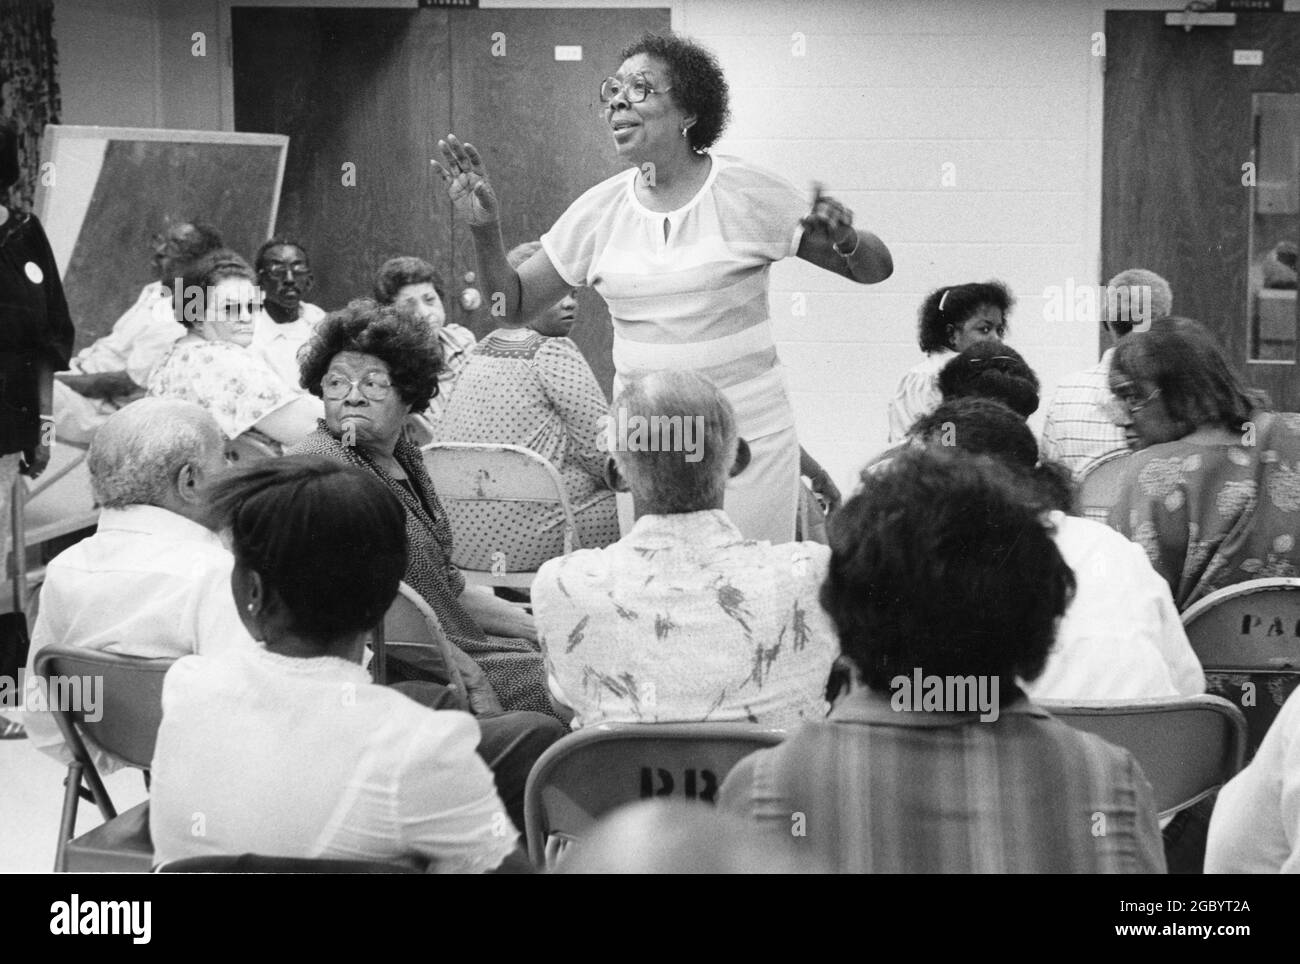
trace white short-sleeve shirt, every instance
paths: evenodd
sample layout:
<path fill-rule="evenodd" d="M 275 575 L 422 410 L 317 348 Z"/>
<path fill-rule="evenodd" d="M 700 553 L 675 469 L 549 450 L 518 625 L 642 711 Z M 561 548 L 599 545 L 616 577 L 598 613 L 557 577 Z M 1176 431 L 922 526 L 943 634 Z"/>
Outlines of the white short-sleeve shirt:
<path fill-rule="evenodd" d="M 549 258 L 567 284 L 593 286 L 606 301 L 614 324 L 613 359 L 619 376 L 638 370 L 685 369 L 699 371 L 723 391 L 736 409 L 741 436 L 754 439 L 793 426 L 794 419 L 775 346 L 768 302 L 768 275 L 772 262 L 797 254 L 809 201 L 787 180 L 737 158 L 711 154 L 712 167 L 701 190 L 683 206 L 669 213 L 649 211 L 635 195 L 635 167 L 605 180 L 579 197 L 540 240 Z"/>
<path fill-rule="evenodd" d="M 168 673 L 163 686 L 163 715 L 152 765 L 150 823 L 156 863 L 194 856 L 253 853 L 271 856 L 391 861 L 430 859 L 439 873 L 493 870 L 513 850 L 518 836 L 496 792 L 493 775 L 475 751 L 481 735 L 472 716 L 458 711 L 432 711 L 392 689 L 372 684 L 362 666 L 332 657 L 294 658 L 254 649 L 180 659 Z"/>

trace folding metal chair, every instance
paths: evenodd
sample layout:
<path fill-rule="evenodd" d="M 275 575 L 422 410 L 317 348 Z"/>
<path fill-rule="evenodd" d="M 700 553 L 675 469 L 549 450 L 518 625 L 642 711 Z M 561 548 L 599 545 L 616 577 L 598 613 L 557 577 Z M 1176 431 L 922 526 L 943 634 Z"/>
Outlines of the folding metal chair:
<path fill-rule="evenodd" d="M 1208 690 L 1229 700 L 1244 712 L 1248 730 L 1247 758 L 1252 757 L 1287 697 L 1300 685 L 1300 578 L 1275 577 L 1247 581 L 1223 588 L 1198 600 L 1182 614 L 1183 625 L 1193 648 L 1206 673 Z"/>
<path fill-rule="evenodd" d="M 433 443 L 422 448 L 425 465 L 439 499 L 446 507 L 459 502 L 495 502 L 557 505 L 563 516 L 563 553 L 567 554 L 579 547 L 576 523 L 562 478 L 555 466 L 535 452 L 518 445 L 465 443 Z M 475 547 L 474 533 L 457 532 L 454 539 L 455 549 L 452 562 L 460 568 L 468 584 L 528 589 L 537 572 L 497 572 L 465 566 L 462 562 Z"/>
<path fill-rule="evenodd" d="M 1083 517 L 1107 524 L 1110 510 L 1119 499 L 1128 470 L 1128 452 L 1114 452 L 1097 459 L 1085 466 L 1080 476 L 1079 493 L 1080 509 Z"/>
<path fill-rule="evenodd" d="M 558 851 L 607 813 L 624 804 L 652 797 L 686 799 L 712 803 L 719 788 L 734 765 L 754 751 L 780 744 L 786 732 L 744 723 L 674 723 L 670 724 L 603 724 L 579 730 L 554 743 L 537 761 L 529 775 L 525 791 L 525 819 L 529 857 L 536 866 L 551 866 Z"/>
<path fill-rule="evenodd" d="M 448 687 L 469 706 L 467 688 L 457 662 L 455 648 L 442 629 L 436 614 L 424 599 L 405 582 L 400 582 L 397 595 L 372 637 L 372 679 L 381 684 L 388 682 L 387 658 L 395 647 L 398 653 L 404 648 L 422 649 L 429 655 L 437 654 Z"/>
<path fill-rule="evenodd" d="M 35 670 L 46 688 L 49 705 L 73 759 L 68 768 L 54 871 L 98 871 L 150 872 L 154 852 L 149 834 L 147 801 L 120 815 L 113 806 L 91 754 L 92 748 L 108 754 L 148 773 L 162 716 L 161 695 L 164 676 L 176 660 L 170 659 L 146 659 L 65 647 L 46 647 L 36 655 Z M 79 801 L 84 794 L 97 805 L 106 823 L 73 840 Z M 85 693 L 86 682 L 101 681 L 99 706 L 91 707 Z M 80 692 L 77 707 L 66 697 Z M 80 688 L 72 686 L 72 680 L 80 680 Z"/>
<path fill-rule="evenodd" d="M 1168 818 L 1209 796 L 1236 774 L 1243 764 L 1246 738 L 1246 722 L 1241 712 L 1228 701 L 1213 695 L 1197 696 L 1112 703 L 1067 703 L 1043 701 L 1039 704 L 1057 718 L 1079 730 L 1092 733 L 1132 753 L 1152 787 L 1161 820 Z"/>

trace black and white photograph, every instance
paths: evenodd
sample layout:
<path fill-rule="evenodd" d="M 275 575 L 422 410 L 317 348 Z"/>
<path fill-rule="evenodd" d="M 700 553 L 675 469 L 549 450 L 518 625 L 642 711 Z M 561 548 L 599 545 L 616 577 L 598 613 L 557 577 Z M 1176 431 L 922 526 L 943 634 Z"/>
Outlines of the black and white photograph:
<path fill-rule="evenodd" d="M 1167 935 L 1236 946 L 1273 917 L 1240 876 L 1300 872 L 1300 0 L 0 0 L 0 874 L 40 889 L 30 931 L 149 944 L 167 893 L 232 894 L 285 874 L 306 875 L 1018 875 L 1020 900 L 1046 899 L 1026 875 L 1083 875 L 1081 922 L 1108 942 Z M 428 885 L 388 880 L 383 893 L 420 894 Z"/>

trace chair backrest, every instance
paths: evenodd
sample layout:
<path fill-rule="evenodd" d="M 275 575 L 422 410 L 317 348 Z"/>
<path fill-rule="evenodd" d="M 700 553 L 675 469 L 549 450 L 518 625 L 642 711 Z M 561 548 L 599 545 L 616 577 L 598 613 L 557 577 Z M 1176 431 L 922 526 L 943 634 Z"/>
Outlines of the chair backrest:
<path fill-rule="evenodd" d="M 670 724 L 602 724 L 569 734 L 548 748 L 532 767 L 525 789 L 525 816 L 529 855 L 536 866 L 543 864 L 547 838 L 554 833 L 575 837 L 608 812 L 624 804 L 656 796 L 713 802 L 719 787 L 737 762 L 754 751 L 781 743 L 785 732 L 745 723 L 674 723 Z"/>
<path fill-rule="evenodd" d="M 1277 577 L 1252 580 L 1225 587 L 1198 600 L 1181 615 L 1192 648 L 1206 670 L 1207 691 L 1223 696 L 1243 709 L 1248 729 L 1247 757 L 1252 757 L 1290 694 L 1300 686 L 1300 578 Z"/>
<path fill-rule="evenodd" d="M 183 858 L 167 862 L 154 869 L 158 873 L 238 873 L 311 874 L 415 874 L 425 872 L 405 864 L 387 862 L 324 858 L 295 858 L 249 854 Z"/>
<path fill-rule="evenodd" d="M 445 664 L 446 678 L 461 697 L 467 697 L 466 687 L 452 649 L 453 645 L 444 632 L 436 614 L 424 599 L 405 582 L 400 582 L 397 594 L 372 639 L 375 663 L 375 679 L 382 683 L 384 679 L 387 652 L 391 647 L 420 646 L 436 650 Z"/>
<path fill-rule="evenodd" d="M 1192 646 L 1203 666 L 1226 670 L 1300 670 L 1300 578 L 1280 577 L 1246 581 L 1216 591 L 1197 601 L 1182 614 L 1182 621 Z"/>
<path fill-rule="evenodd" d="M 1079 730 L 1091 733 L 1127 750 L 1135 757 L 1152 787 L 1161 818 L 1165 818 L 1203 799 L 1234 776 L 1243 765 L 1246 737 L 1246 722 L 1240 710 L 1223 698 L 1209 694 L 1178 698 L 1145 700 L 1111 704 L 1040 702 L 1057 718 Z"/>
<path fill-rule="evenodd" d="M 241 466 L 265 459 L 277 457 L 281 454 L 273 443 L 253 433 L 246 432 L 227 442 L 225 450 L 226 461 L 231 465 Z"/>
<path fill-rule="evenodd" d="M 47 702 L 74 757 L 85 766 L 94 768 L 82 737 L 103 751 L 143 770 L 150 767 L 162 714 L 161 696 L 164 677 L 175 659 L 148 659 L 51 645 L 36 654 L 35 673 L 45 681 Z"/>
<path fill-rule="evenodd" d="M 576 525 L 563 480 L 555 466 L 537 453 L 522 446 L 504 444 L 439 442 L 423 447 L 424 462 L 438 497 L 443 502 L 507 502 L 554 503 L 560 507 L 564 518 L 564 550 L 566 554 L 577 548 Z"/>
<path fill-rule="evenodd" d="M 1115 452 L 1102 457 L 1086 466 L 1080 478 L 1079 491 L 1080 510 L 1084 517 L 1106 523 L 1111 507 L 1118 501 L 1128 470 L 1129 452 Z"/>

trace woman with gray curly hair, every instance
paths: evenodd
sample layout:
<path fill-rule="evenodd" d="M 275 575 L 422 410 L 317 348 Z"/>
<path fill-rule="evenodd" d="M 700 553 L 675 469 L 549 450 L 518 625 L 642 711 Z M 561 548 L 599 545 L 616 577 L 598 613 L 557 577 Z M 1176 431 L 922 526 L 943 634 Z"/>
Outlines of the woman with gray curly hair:
<path fill-rule="evenodd" d="M 452 563 L 452 527 L 423 464 L 421 453 L 403 434 L 407 415 L 424 410 L 437 391 L 442 356 L 427 326 L 414 315 L 367 300 L 358 300 L 324 318 L 300 358 L 303 387 L 324 401 L 325 419 L 291 454 L 317 454 L 345 462 L 373 474 L 398 498 L 406 512 L 408 560 L 403 579 L 431 605 L 451 642 L 471 659 L 462 662 L 475 711 L 530 710 L 557 715 L 548 694 L 543 661 L 531 615 L 487 593 L 466 589 L 464 577 Z M 389 664 L 412 679 L 426 678 L 426 668 L 395 656 Z"/>

